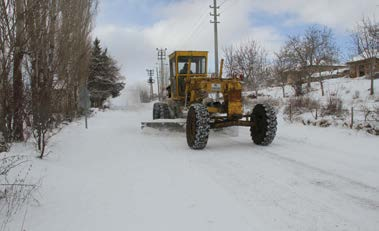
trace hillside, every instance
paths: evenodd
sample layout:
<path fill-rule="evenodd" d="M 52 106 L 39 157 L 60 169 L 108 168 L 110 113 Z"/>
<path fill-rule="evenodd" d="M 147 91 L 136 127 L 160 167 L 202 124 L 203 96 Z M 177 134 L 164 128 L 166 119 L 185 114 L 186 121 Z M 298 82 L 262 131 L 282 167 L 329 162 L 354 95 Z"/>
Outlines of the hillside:
<path fill-rule="evenodd" d="M 294 90 L 290 85 L 285 86 L 285 90 L 286 98 L 283 98 L 283 91 L 281 87 L 271 87 L 259 90 L 259 92 L 262 96 L 258 97 L 258 101 L 263 101 L 268 100 L 275 104 L 284 115 L 285 119 L 289 121 L 289 105 L 292 104 L 292 121 L 296 121 L 307 124 L 318 124 L 322 120 L 329 125 L 351 127 L 351 111 L 353 107 L 353 127 L 359 129 L 366 129 L 365 126 L 370 126 L 370 131 L 374 133 L 379 129 L 379 95 L 379 80 L 374 81 L 376 95 L 372 96 L 369 95 L 370 81 L 364 77 L 353 79 L 345 77 L 345 78 L 330 79 L 324 81 L 325 96 L 321 96 L 320 83 L 316 82 L 311 83 L 311 90 L 302 97 L 294 97 Z M 247 92 L 243 95 L 248 98 L 253 92 Z M 251 104 L 255 100 L 249 100 L 247 104 Z M 330 110 L 331 106 L 337 108 L 331 108 L 335 110 Z"/>

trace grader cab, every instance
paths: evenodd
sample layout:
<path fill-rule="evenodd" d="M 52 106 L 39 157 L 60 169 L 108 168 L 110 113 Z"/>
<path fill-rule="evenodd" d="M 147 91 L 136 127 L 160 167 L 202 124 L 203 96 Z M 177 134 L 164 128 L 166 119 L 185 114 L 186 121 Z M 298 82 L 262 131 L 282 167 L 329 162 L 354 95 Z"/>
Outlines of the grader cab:
<path fill-rule="evenodd" d="M 251 137 L 255 144 L 262 145 L 269 145 L 275 137 L 277 124 L 275 111 L 272 107 L 266 104 L 257 104 L 254 108 L 252 113 L 248 114 L 243 112 L 242 95 L 242 85 L 239 79 L 235 78 L 221 78 L 222 74 L 223 60 L 222 62 L 219 76 L 209 76 L 207 72 L 208 58 L 208 52 L 204 51 L 176 51 L 169 56 L 170 60 L 170 84 L 167 88 L 168 96 L 165 101 L 155 103 L 153 109 L 153 119 L 157 122 L 161 121 L 162 124 L 177 123 L 186 124 L 186 132 L 187 142 L 190 148 L 195 149 L 204 149 L 207 144 L 210 129 L 222 128 L 234 126 L 241 126 L 250 127 Z M 142 126 L 149 126 L 157 123 L 143 123 Z"/>

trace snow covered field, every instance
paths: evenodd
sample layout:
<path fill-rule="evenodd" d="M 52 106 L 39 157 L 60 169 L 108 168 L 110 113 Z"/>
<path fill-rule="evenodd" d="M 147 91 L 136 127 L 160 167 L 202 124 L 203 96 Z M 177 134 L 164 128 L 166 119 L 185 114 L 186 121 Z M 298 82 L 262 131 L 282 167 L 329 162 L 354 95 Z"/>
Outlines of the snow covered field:
<path fill-rule="evenodd" d="M 377 231 L 379 226 L 379 137 L 344 129 L 308 127 L 279 120 L 278 135 L 270 147 L 255 146 L 250 139 L 248 129 L 240 128 L 239 137 L 231 137 L 212 133 L 207 148 L 201 152 L 188 149 L 184 133 L 160 132 L 148 129 L 140 131 L 140 121 L 151 119 L 151 105 L 135 105 L 125 110 L 99 112 L 89 120 L 89 130 L 84 129 L 83 121 L 72 123 L 50 141 L 50 154 L 45 160 L 33 159 L 33 175 L 36 179 L 42 177 L 43 183 L 36 196 L 40 204 L 32 203 L 27 212 L 23 223 L 24 212 L 20 212 L 8 227 L 8 230 L 17 230 L 38 231 L 86 231 L 121 230 L 142 231 L 213 230 L 217 231 L 244 230 L 354 230 Z M 12 151 L 22 154 L 30 153 L 30 145 L 14 145 Z"/>

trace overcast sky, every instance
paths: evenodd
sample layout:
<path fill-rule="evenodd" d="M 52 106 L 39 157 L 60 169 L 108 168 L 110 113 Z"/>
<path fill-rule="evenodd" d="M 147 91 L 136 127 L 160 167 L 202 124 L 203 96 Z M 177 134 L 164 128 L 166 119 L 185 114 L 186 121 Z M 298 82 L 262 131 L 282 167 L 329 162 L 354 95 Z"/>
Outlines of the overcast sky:
<path fill-rule="evenodd" d="M 209 21 L 211 19 L 209 6 L 214 0 L 100 0 L 95 29 L 93 35 L 101 40 L 103 47 L 107 47 L 110 53 L 120 64 L 122 73 L 129 83 L 146 82 L 147 77 L 146 68 L 155 68 L 157 61 L 156 47 L 168 48 L 168 54 L 175 50 L 208 50 L 210 54 L 210 69 L 213 70 L 213 28 Z M 363 16 L 377 17 L 379 10 L 379 0 L 227 0 L 218 0 L 221 15 L 219 29 L 220 48 L 251 39 L 257 40 L 272 54 L 279 49 L 288 35 L 300 34 L 309 26 L 314 24 L 325 25 L 333 29 L 339 46 L 348 54 L 348 50 L 352 47 L 350 40 L 350 31 Z"/>

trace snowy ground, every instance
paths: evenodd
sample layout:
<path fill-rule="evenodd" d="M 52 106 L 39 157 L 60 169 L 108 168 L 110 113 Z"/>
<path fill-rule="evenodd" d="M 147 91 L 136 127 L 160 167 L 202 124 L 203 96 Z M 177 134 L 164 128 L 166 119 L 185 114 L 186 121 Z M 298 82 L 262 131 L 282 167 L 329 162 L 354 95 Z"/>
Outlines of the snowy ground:
<path fill-rule="evenodd" d="M 308 127 L 279 121 L 278 136 L 270 147 L 255 146 L 250 140 L 248 129 L 241 127 L 238 138 L 212 134 L 206 149 L 202 151 L 192 151 L 187 146 L 184 133 L 159 132 L 154 130 L 140 130 L 140 121 L 151 119 L 151 105 L 133 106 L 126 110 L 100 112 L 89 120 L 89 129 L 85 131 L 82 120 L 68 126 L 50 142 L 51 153 L 46 160 L 34 160 L 33 173 L 44 178 L 37 198 L 41 203 L 28 208 L 23 226 L 26 231 L 84 231 L 123 230 L 140 231 L 213 230 L 217 231 L 244 230 L 361 230 L 369 231 L 379 230 L 379 168 L 378 137 L 345 129 Z M 21 230 L 23 212 L 8 226 L 9 230 Z M 27 152 L 31 147 L 16 144 L 11 152 Z"/>
<path fill-rule="evenodd" d="M 379 79 L 374 80 L 374 87 L 375 95 L 371 96 L 369 92 L 371 81 L 365 77 L 355 78 L 346 78 L 340 78 L 325 80 L 324 83 L 325 96 L 321 96 L 320 84 L 317 82 L 311 82 L 311 91 L 307 93 L 305 83 L 303 87 L 305 92 L 304 97 L 310 99 L 314 102 L 312 108 L 303 108 L 301 115 L 297 110 L 293 116 L 293 121 L 312 124 L 318 124 L 326 122 L 330 125 L 338 127 L 350 127 L 352 118 L 351 110 L 353 110 L 353 128 L 359 130 L 363 129 L 374 135 L 379 129 L 379 98 L 378 94 L 379 90 Z M 282 87 L 271 87 L 259 90 L 259 93 L 266 97 L 258 97 L 258 100 L 271 100 L 271 103 L 275 103 L 278 109 L 282 109 L 286 107 L 290 104 L 290 99 L 294 100 L 294 90 L 291 86 L 287 85 L 285 91 L 287 98 L 283 98 Z M 338 102 L 338 108 L 342 109 L 335 115 L 330 114 L 322 115 L 323 108 L 329 108 L 331 99 L 334 103 Z M 314 103 L 319 104 L 316 111 Z M 245 92 L 244 95 L 252 94 L 252 92 Z M 286 115 L 287 119 L 290 116 Z M 254 102 L 256 100 L 249 100 Z M 316 112 L 318 116 L 316 117 Z"/>
<path fill-rule="evenodd" d="M 324 85 L 325 95 L 323 98 L 321 95 L 320 85 L 319 82 L 312 82 L 311 85 L 312 91 L 308 93 L 304 95 L 318 101 L 323 104 L 327 102 L 331 95 L 339 98 L 343 101 L 343 105 L 347 110 L 354 106 L 357 110 L 363 106 L 370 108 L 370 109 L 376 106 L 379 106 L 379 99 L 378 95 L 379 89 L 379 81 L 377 78 L 374 82 L 374 90 L 376 93 L 373 97 L 369 95 L 370 84 L 370 80 L 363 77 L 353 79 L 346 77 L 344 78 L 338 78 L 334 79 L 324 80 Z M 259 92 L 265 95 L 269 96 L 273 98 L 282 100 L 283 98 L 282 87 L 270 87 L 260 90 Z M 294 96 L 294 90 L 291 86 L 287 85 L 285 89 L 286 96 Z M 304 92 L 306 87 L 304 83 Z"/>

